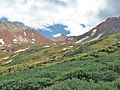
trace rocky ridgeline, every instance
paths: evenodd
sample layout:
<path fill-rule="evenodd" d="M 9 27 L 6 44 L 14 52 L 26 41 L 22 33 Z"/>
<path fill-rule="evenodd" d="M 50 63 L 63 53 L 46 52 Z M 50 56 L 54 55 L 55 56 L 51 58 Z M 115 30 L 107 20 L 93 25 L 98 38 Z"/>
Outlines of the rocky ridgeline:
<path fill-rule="evenodd" d="M 18 25 L 14 22 L 0 22 L 0 46 L 10 46 L 12 44 L 16 43 L 20 44 L 25 43 L 35 43 L 42 42 L 47 43 L 49 42 L 48 39 L 47 39 L 43 36 L 39 34 L 41 33 L 39 33 L 33 29 L 26 27 L 27 26 Z"/>

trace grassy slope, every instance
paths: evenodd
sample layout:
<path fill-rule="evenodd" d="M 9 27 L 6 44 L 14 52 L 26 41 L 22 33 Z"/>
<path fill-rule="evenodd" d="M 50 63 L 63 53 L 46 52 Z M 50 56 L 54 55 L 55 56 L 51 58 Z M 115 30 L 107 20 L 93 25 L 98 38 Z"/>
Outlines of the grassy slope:
<path fill-rule="evenodd" d="M 114 36 L 104 39 L 91 43 L 87 44 L 83 46 L 79 46 L 75 49 L 73 49 L 72 54 L 69 51 L 64 54 L 61 50 L 61 47 L 65 47 L 63 46 L 57 46 L 41 50 L 42 49 L 28 53 L 22 53 L 12 59 L 15 61 L 10 64 L 0 68 L 2 70 L 4 74 L 0 75 L 0 89 L 3 90 L 19 90 L 17 89 L 24 90 L 41 90 L 45 89 L 46 90 L 117 90 L 120 86 L 119 74 L 120 72 L 120 45 L 118 45 L 114 43 L 117 43 L 119 38 L 119 37 Z M 42 62 L 40 58 L 51 55 L 53 60 L 50 61 L 49 59 L 45 61 L 44 59 Z M 36 60 L 32 59 L 34 56 L 35 58 L 37 54 L 40 57 Z M 61 57 L 57 60 L 56 57 Z M 111 45 L 113 44 L 115 44 L 115 45 Z M 64 57 L 61 56 L 65 55 L 64 56 Z M 20 62 L 17 61 L 20 60 Z M 4 73 L 4 72 L 8 72 L 6 73 Z M 85 49 L 83 48 L 86 47 Z"/>
<path fill-rule="evenodd" d="M 73 56 L 71 57 L 75 56 L 73 55 L 81 54 L 89 52 L 100 49 L 105 48 L 109 46 L 117 43 L 120 39 L 120 33 L 113 35 L 100 39 L 96 41 L 90 42 L 85 42 L 87 41 L 83 42 L 86 44 L 81 45 L 77 45 L 76 48 L 72 49 L 74 50 L 69 51 L 64 55 L 67 57 Z"/>
<path fill-rule="evenodd" d="M 61 63 L 53 65 L 47 64 L 46 64 L 42 66 L 19 72 L 12 72 L 0 75 L 0 88 L 3 90 L 7 90 L 5 89 L 11 88 L 15 90 L 19 89 L 24 90 L 29 88 L 29 90 L 39 90 L 43 89 L 54 90 L 73 90 L 73 88 L 77 88 L 77 90 L 115 90 L 120 85 L 115 82 L 119 82 L 118 77 L 119 77 L 120 55 L 119 57 L 120 51 L 120 46 L 118 45 L 113 45 L 113 46 L 97 51 L 92 52 L 84 56 L 79 57 L 72 60 L 65 61 Z M 82 83 L 81 86 L 76 87 L 76 84 L 79 84 L 80 82 Z M 98 53 L 103 53 L 103 54 L 102 56 Z M 89 87 L 86 87 L 86 83 L 88 86 Z M 67 87 L 66 84 L 66 83 L 68 83 Z M 107 54 L 104 55 L 104 53 L 105 53 Z M 70 85 L 74 84 L 73 85 L 73 86 Z"/>

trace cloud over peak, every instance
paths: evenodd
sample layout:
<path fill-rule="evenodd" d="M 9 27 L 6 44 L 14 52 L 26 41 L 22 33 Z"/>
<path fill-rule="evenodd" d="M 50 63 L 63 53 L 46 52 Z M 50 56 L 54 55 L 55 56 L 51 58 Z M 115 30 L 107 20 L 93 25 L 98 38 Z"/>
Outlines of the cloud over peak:
<path fill-rule="evenodd" d="M 0 6 L 0 17 L 7 17 L 11 20 L 15 21 L 17 20 L 25 23 L 26 25 L 37 28 L 42 28 L 40 29 L 56 24 L 61 24 L 67 26 L 66 30 L 69 30 L 70 34 L 69 32 L 68 36 L 75 35 L 80 35 L 86 32 L 99 23 L 105 18 L 108 16 L 112 16 L 112 13 L 116 13 L 117 16 L 119 11 L 119 9 L 118 11 L 113 8 L 117 8 L 116 6 L 117 3 L 118 8 L 119 8 L 118 4 L 119 0 L 81 0 L 0 0 L 1 5 Z M 111 3 L 112 7 L 108 6 L 109 3 L 110 5 Z M 116 2 L 116 4 L 114 3 Z"/>

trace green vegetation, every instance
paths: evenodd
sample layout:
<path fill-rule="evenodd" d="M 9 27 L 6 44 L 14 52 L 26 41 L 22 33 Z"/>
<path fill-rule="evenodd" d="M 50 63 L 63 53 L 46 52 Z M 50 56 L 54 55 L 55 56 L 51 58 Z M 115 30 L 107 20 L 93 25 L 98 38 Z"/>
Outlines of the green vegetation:
<path fill-rule="evenodd" d="M 0 70 L 0 90 L 119 90 L 120 88 L 120 44 L 117 44 L 118 40 L 110 37 L 93 42 L 78 46 L 70 50 L 66 51 L 62 51 L 61 47 L 69 47 L 66 45 L 56 45 L 49 47 L 51 48 L 46 48 L 40 49 L 42 48 L 33 49 L 23 52 L 20 53 L 14 57 L 11 55 L 10 59 L 14 60 L 10 63 L 5 65 L 1 65 Z M 114 42 L 111 41 L 114 40 Z"/>

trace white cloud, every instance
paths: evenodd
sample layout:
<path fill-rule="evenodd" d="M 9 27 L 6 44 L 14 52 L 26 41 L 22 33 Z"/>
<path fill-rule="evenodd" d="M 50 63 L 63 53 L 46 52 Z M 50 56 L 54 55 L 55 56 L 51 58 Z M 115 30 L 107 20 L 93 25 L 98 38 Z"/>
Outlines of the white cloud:
<path fill-rule="evenodd" d="M 70 35 L 79 35 L 84 33 L 90 29 L 90 28 L 94 26 L 100 22 L 99 18 L 97 18 L 97 15 L 100 9 L 104 8 L 105 5 L 104 4 L 105 0 L 0 0 L 0 17 L 5 16 L 11 19 L 12 20 L 16 20 L 24 22 L 25 24 L 29 26 L 39 28 L 37 27 L 42 27 L 46 25 L 52 25 L 55 23 L 60 23 L 65 25 L 69 27 L 68 28 L 67 30 L 70 30 Z M 85 24 L 87 28 L 83 28 L 80 24 Z M 57 4 L 60 3 L 62 4 Z M 58 1 L 60 2 L 57 2 Z M 65 5 L 62 5 L 63 4 Z"/>
<path fill-rule="evenodd" d="M 62 35 L 61 33 L 57 33 L 56 35 L 53 35 L 53 37 L 58 37 Z"/>

